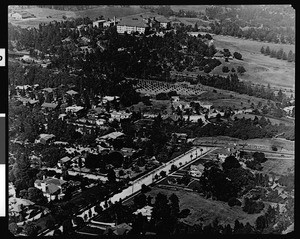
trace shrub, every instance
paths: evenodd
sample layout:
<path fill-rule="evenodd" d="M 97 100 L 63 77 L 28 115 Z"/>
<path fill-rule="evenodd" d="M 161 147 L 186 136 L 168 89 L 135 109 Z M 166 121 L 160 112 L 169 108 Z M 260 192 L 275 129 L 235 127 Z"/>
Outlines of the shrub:
<path fill-rule="evenodd" d="M 233 197 L 228 200 L 228 204 L 231 208 L 232 207 L 236 205 L 239 206 L 243 205 L 242 204 L 237 198 Z"/>
<path fill-rule="evenodd" d="M 190 213 L 190 209 L 183 209 L 179 214 L 179 218 L 186 218 Z"/>
<path fill-rule="evenodd" d="M 222 72 L 227 73 L 230 71 L 228 67 L 227 66 L 223 66 L 222 68 Z"/>
<path fill-rule="evenodd" d="M 236 52 L 233 53 L 234 58 L 239 59 L 237 60 L 242 60 L 242 55 L 240 53 Z"/>

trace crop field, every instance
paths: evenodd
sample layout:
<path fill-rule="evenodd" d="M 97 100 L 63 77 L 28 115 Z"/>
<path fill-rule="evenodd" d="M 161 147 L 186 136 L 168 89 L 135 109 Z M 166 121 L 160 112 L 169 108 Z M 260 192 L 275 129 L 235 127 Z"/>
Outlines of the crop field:
<path fill-rule="evenodd" d="M 281 47 L 288 54 L 289 51 L 295 52 L 295 45 L 282 44 L 268 43 L 257 41 L 235 38 L 235 37 L 219 35 L 213 35 L 215 47 L 221 50 L 227 47 L 232 53 L 236 51 L 241 53 L 243 57 L 242 61 L 234 59 L 225 64 L 231 69 L 232 66 L 235 67 L 238 65 L 244 66 L 247 72 L 244 73 L 240 78 L 241 80 L 252 81 L 250 82 L 266 85 L 269 83 L 272 87 L 290 89 L 294 90 L 295 86 L 295 63 L 277 59 L 265 56 L 259 52 L 262 46 L 266 48 L 268 46 L 272 49 L 279 50 Z M 214 74 L 223 74 L 220 69 L 222 69 L 223 64 L 214 69 L 212 72 Z"/>
<path fill-rule="evenodd" d="M 151 191 L 145 194 L 150 195 L 155 198 L 155 197 L 159 192 L 164 194 L 170 197 L 173 193 L 178 196 L 180 209 L 181 210 L 188 208 L 191 211 L 189 216 L 181 220 L 186 223 L 190 225 L 198 224 L 202 223 L 205 225 L 211 223 L 214 219 L 214 218 L 218 217 L 220 224 L 229 224 L 234 225 L 234 221 L 237 219 L 241 222 L 246 223 L 248 220 L 250 224 L 254 225 L 256 219 L 259 215 L 263 214 L 263 210 L 260 214 L 248 214 L 242 211 L 241 207 L 237 207 L 237 206 L 230 208 L 227 203 L 219 201 L 215 201 L 208 199 L 206 199 L 199 195 L 199 193 L 194 192 L 190 192 L 182 189 L 172 190 L 157 187 L 153 187 Z"/>
<path fill-rule="evenodd" d="M 165 93 L 171 91 L 175 91 L 180 95 L 199 95 L 203 93 L 204 93 L 202 86 L 202 85 L 198 84 L 197 86 L 190 86 L 186 84 L 173 84 L 165 82 L 156 81 L 150 80 L 139 80 L 137 86 L 137 91 L 143 94 L 155 95 L 161 93 Z"/>

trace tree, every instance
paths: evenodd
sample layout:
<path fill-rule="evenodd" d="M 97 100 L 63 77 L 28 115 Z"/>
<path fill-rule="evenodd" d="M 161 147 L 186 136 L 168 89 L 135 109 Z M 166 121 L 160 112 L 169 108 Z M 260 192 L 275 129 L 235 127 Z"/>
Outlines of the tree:
<path fill-rule="evenodd" d="M 65 219 L 67 220 L 63 221 L 62 225 L 63 229 L 63 235 L 70 235 L 72 233 L 73 229 L 72 221 L 69 219 Z"/>
<path fill-rule="evenodd" d="M 292 62 L 294 59 L 293 52 L 290 50 L 287 57 L 288 62 Z"/>
<path fill-rule="evenodd" d="M 271 58 L 275 58 L 277 54 L 276 50 L 272 49 L 274 50 L 271 50 L 270 56 Z"/>
<path fill-rule="evenodd" d="M 115 182 L 116 180 L 116 176 L 114 171 L 112 168 L 108 170 L 107 177 L 109 182 Z"/>
<path fill-rule="evenodd" d="M 229 72 L 229 68 L 227 66 L 223 66 L 222 68 L 222 72 L 227 73 Z"/>
<path fill-rule="evenodd" d="M 242 55 L 240 53 L 236 52 L 233 53 L 234 58 L 239 59 L 237 60 L 242 60 Z"/>
<path fill-rule="evenodd" d="M 179 213 L 179 200 L 177 196 L 176 194 L 175 196 L 174 192 L 169 198 L 170 203 L 171 215 L 172 215 L 177 218 L 177 217 Z"/>
<path fill-rule="evenodd" d="M 43 194 L 43 192 L 39 189 L 34 187 L 30 187 L 29 189 L 28 187 L 28 194 L 27 199 L 33 202 L 34 202 L 39 205 L 45 205 L 47 203 L 47 199 Z"/>
<path fill-rule="evenodd" d="M 265 51 L 265 55 L 270 55 L 271 52 L 269 47 L 268 45 Z"/>
<path fill-rule="evenodd" d="M 228 170 L 232 168 L 237 168 L 241 167 L 241 166 L 238 160 L 233 156 L 228 156 L 225 160 L 223 164 L 222 165 L 222 166 L 224 170 Z"/>
<path fill-rule="evenodd" d="M 262 231 L 265 227 L 266 229 L 267 223 L 267 221 L 265 216 L 263 215 L 259 216 L 256 220 L 255 225 L 256 223 L 256 229 L 260 231 Z"/>
<path fill-rule="evenodd" d="M 265 54 L 265 50 L 263 46 L 260 51 L 262 54 Z"/>
<path fill-rule="evenodd" d="M 282 58 L 283 60 L 287 60 L 288 59 L 286 53 L 287 52 L 283 52 Z"/>
<path fill-rule="evenodd" d="M 282 59 L 283 55 L 283 50 L 281 47 L 280 49 L 277 53 L 276 57 L 278 58 L 276 59 Z"/>
<path fill-rule="evenodd" d="M 39 225 L 38 227 L 35 223 L 31 222 L 28 222 L 25 226 L 23 230 L 26 235 L 30 237 L 32 237 L 37 236 L 39 229 Z"/>
<path fill-rule="evenodd" d="M 9 230 L 12 234 L 16 235 L 18 229 L 18 225 L 14 222 L 13 222 L 9 224 Z"/>
<path fill-rule="evenodd" d="M 245 68 L 242 66 L 238 66 L 237 68 L 237 72 L 242 75 L 242 74 L 246 72 Z"/>

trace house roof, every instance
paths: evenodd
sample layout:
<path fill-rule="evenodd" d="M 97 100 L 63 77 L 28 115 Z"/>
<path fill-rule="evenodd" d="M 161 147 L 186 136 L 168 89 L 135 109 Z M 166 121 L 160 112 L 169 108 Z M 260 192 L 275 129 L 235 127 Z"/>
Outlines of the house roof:
<path fill-rule="evenodd" d="M 57 185 L 53 184 L 48 184 L 47 186 L 46 193 L 51 194 L 53 194 L 59 191 L 60 189 Z"/>
<path fill-rule="evenodd" d="M 121 132 L 113 132 L 111 133 L 110 133 L 106 135 L 99 137 L 102 139 L 115 139 L 125 134 Z"/>
<path fill-rule="evenodd" d="M 39 138 L 40 136 L 40 140 L 41 139 L 47 140 L 52 138 L 56 136 L 53 134 L 40 134 Z"/>
<path fill-rule="evenodd" d="M 51 88 L 45 88 L 43 89 L 42 90 L 42 91 L 46 91 L 50 93 L 51 92 L 53 92 L 53 89 Z"/>
<path fill-rule="evenodd" d="M 64 163 L 65 163 L 71 160 L 71 158 L 67 156 L 64 157 L 59 160 Z"/>
<path fill-rule="evenodd" d="M 79 93 L 73 90 L 70 90 L 66 92 L 67 94 L 72 95 L 78 94 Z"/>
<path fill-rule="evenodd" d="M 215 53 L 214 56 L 215 57 L 223 57 L 224 55 L 219 51 Z"/>
<path fill-rule="evenodd" d="M 53 108 L 53 109 L 57 107 L 58 105 L 59 104 L 51 103 L 44 103 L 43 102 L 42 107 L 47 108 Z"/>
<path fill-rule="evenodd" d="M 113 233 L 116 235 L 123 235 L 124 233 L 129 231 L 132 230 L 132 227 L 125 223 L 121 223 L 123 224 L 120 224 L 114 227 L 113 229 Z"/>

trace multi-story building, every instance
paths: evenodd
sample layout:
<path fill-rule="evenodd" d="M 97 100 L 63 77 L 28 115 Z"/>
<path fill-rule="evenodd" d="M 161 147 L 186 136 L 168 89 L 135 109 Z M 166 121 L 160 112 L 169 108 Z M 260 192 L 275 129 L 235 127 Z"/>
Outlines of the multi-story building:
<path fill-rule="evenodd" d="M 135 32 L 137 32 L 141 34 L 145 34 L 149 29 L 150 28 L 147 20 L 140 16 L 136 16 L 132 17 L 125 17 L 121 19 L 117 26 L 117 32 L 122 34 L 126 32 L 129 34 Z"/>

